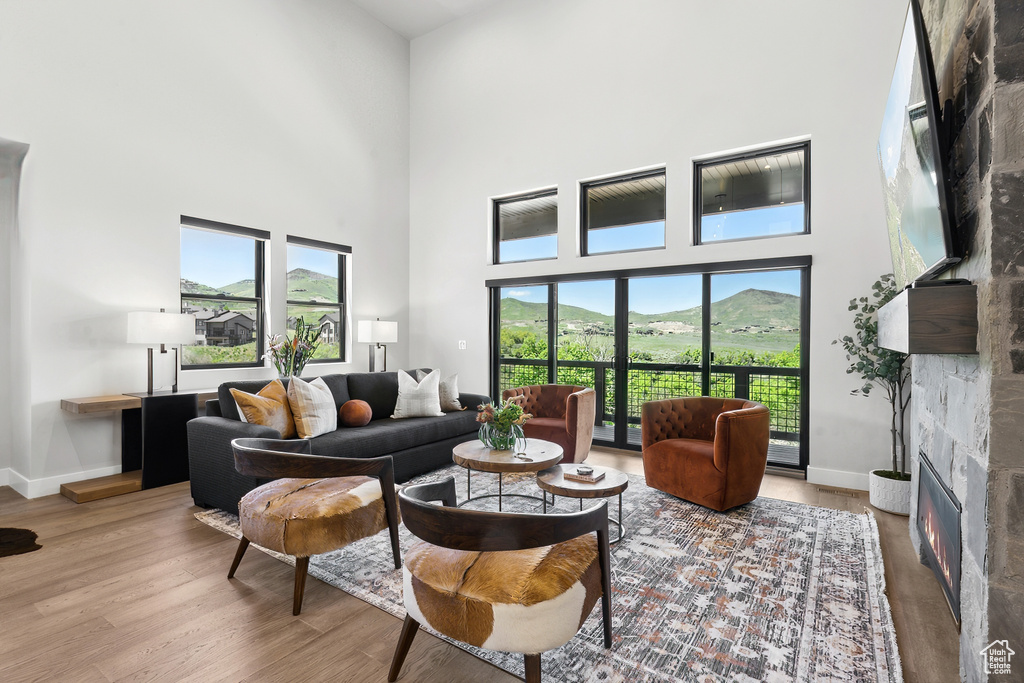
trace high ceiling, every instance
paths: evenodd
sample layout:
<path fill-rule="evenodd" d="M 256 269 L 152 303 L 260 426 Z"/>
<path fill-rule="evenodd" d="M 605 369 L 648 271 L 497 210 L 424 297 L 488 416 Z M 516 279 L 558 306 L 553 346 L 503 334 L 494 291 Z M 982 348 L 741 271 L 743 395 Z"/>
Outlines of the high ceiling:
<path fill-rule="evenodd" d="M 497 0 L 352 0 L 383 23 L 410 40 L 430 32 L 450 22 L 494 3 Z"/>

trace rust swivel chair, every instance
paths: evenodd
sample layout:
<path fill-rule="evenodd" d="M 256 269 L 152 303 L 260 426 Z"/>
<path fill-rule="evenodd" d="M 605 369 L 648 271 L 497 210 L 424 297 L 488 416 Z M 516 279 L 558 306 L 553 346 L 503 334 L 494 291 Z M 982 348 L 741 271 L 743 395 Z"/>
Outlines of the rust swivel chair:
<path fill-rule="evenodd" d="M 454 477 L 404 488 L 398 495 L 404 524 L 419 540 L 406 550 L 403 574 L 403 598 L 407 613 L 387 681 L 396 681 L 421 623 L 446 636 L 481 648 L 525 654 L 526 683 L 541 682 L 541 653 L 562 646 L 573 638 L 600 598 L 602 605 L 604 648 L 612 646 L 610 556 L 606 502 L 577 513 L 540 515 L 457 509 Z"/>
<path fill-rule="evenodd" d="M 579 386 L 547 384 L 527 386 L 505 390 L 502 395 L 503 400 L 512 397 L 516 398 L 525 411 L 534 417 L 523 425 L 524 434 L 528 438 L 538 438 L 559 444 L 563 449 L 563 463 L 579 463 L 587 459 L 592 443 L 596 410 L 596 394 L 593 389 Z"/>
<path fill-rule="evenodd" d="M 722 511 L 751 501 L 757 497 L 765 470 L 769 440 L 769 412 L 766 407 L 753 401 L 704 397 L 690 397 L 647 402 L 642 405 L 641 424 L 644 469 L 647 485 L 683 499 L 718 511 Z"/>
<path fill-rule="evenodd" d="M 337 458 L 311 455 L 309 440 L 284 440 L 242 438 L 231 441 L 237 471 L 244 475 L 275 480 L 250 491 L 239 502 L 239 523 L 242 535 L 227 578 L 232 579 L 250 542 L 296 558 L 293 615 L 300 613 L 310 556 L 337 550 L 355 541 L 389 529 L 395 568 L 401 567 L 398 533 L 399 513 L 394 481 L 393 460 L 390 455 L 373 458 Z"/>

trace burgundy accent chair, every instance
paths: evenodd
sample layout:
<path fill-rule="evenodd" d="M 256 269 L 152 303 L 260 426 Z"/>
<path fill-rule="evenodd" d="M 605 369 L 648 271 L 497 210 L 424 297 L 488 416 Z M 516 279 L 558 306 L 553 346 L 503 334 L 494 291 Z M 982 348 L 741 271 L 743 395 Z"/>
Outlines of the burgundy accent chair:
<path fill-rule="evenodd" d="M 563 448 L 563 463 L 580 463 L 587 459 L 592 443 L 596 412 L 596 394 L 593 389 L 580 386 L 547 384 L 527 386 L 505 390 L 502 394 L 502 399 L 515 398 L 525 411 L 533 415 L 533 419 L 526 421 L 523 426 L 525 436 L 557 443 Z"/>
<path fill-rule="evenodd" d="M 689 397 L 647 402 L 642 405 L 641 426 L 644 469 L 647 485 L 688 501 L 719 511 L 723 511 L 752 501 L 757 497 L 766 466 L 769 440 L 769 412 L 766 407 L 753 401 L 707 397 Z"/>

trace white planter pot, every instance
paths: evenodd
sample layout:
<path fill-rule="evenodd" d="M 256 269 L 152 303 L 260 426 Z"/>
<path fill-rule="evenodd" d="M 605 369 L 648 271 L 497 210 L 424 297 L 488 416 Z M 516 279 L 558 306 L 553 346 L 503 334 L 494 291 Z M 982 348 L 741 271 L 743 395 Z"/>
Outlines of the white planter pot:
<path fill-rule="evenodd" d="M 869 498 L 871 505 L 882 510 L 900 515 L 909 516 L 911 499 L 911 481 L 899 481 L 878 476 L 873 470 L 869 475 Z"/>

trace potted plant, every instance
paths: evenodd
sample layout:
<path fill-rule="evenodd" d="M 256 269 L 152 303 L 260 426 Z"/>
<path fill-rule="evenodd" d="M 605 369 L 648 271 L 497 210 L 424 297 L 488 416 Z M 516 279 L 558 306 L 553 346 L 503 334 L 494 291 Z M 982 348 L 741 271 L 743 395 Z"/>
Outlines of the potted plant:
<path fill-rule="evenodd" d="M 522 425 L 534 416 L 525 412 L 519 403 L 511 397 L 496 406 L 492 403 L 478 405 L 478 414 L 476 419 L 481 425 L 478 434 L 480 441 L 490 448 L 496 450 L 511 450 L 516 446 L 516 442 L 525 438 L 523 432 Z"/>
<path fill-rule="evenodd" d="M 906 364 L 908 356 L 903 353 L 883 348 L 878 345 L 878 329 L 877 310 L 898 294 L 893 274 L 886 274 L 873 284 L 871 296 L 850 300 L 849 310 L 854 312 L 855 335 L 833 340 L 832 344 L 840 344 L 846 352 L 846 357 L 851 363 L 847 370 L 847 374 L 858 374 L 863 381 L 862 386 L 852 391 L 854 395 L 868 396 L 875 386 L 882 387 L 892 408 L 891 425 L 891 444 L 892 466 L 890 470 L 873 470 L 869 476 L 870 503 L 877 508 L 898 514 L 908 515 L 910 510 L 911 478 L 906 469 L 905 413 L 910 401 L 910 369 Z"/>
<path fill-rule="evenodd" d="M 300 375 L 306 364 L 314 355 L 319 345 L 323 327 L 305 323 L 303 317 L 298 317 L 296 321 L 295 334 L 290 338 L 280 335 L 268 335 L 267 351 L 263 358 L 270 357 L 281 378 L 288 378 Z"/>

